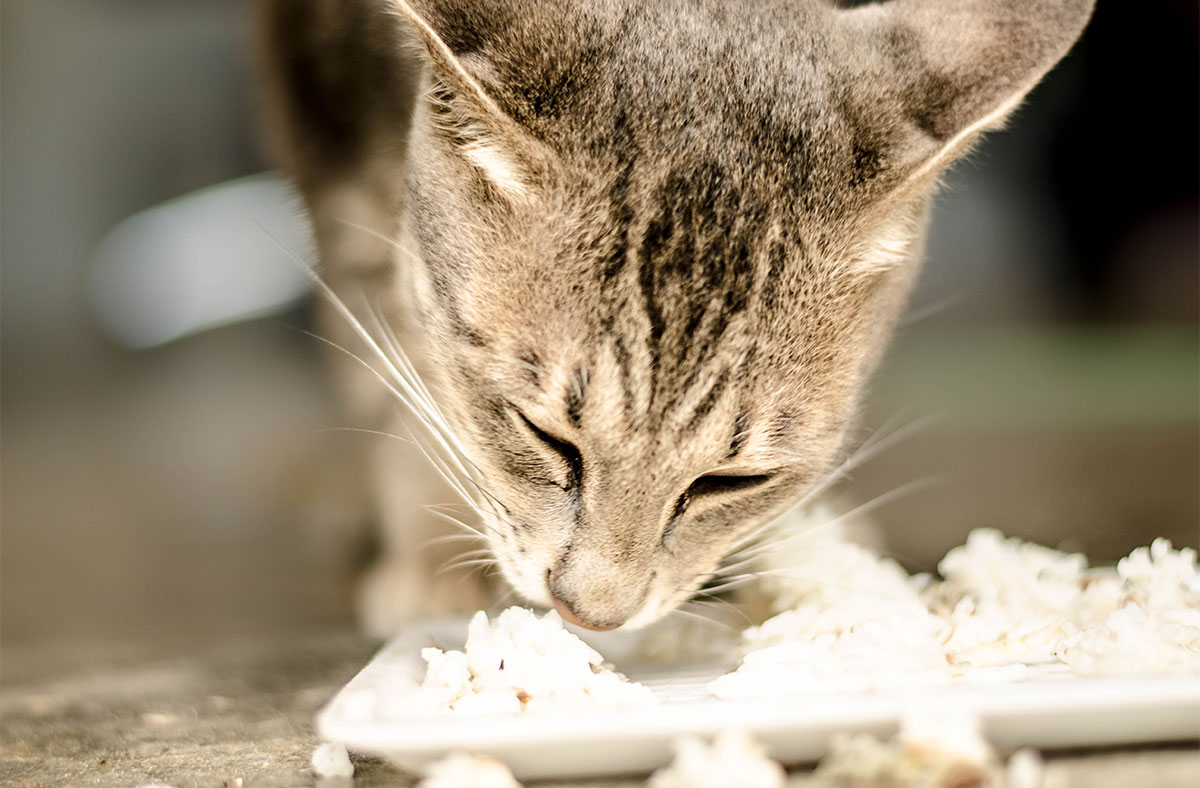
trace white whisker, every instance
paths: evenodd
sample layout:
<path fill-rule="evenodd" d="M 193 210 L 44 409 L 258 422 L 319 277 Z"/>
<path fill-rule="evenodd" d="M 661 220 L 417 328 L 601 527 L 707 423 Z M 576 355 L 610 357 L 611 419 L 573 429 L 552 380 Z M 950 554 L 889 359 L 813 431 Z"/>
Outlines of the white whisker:
<path fill-rule="evenodd" d="M 728 600 L 713 595 L 703 590 L 699 590 L 695 592 L 694 597 L 687 602 L 687 604 L 716 607 L 723 610 L 729 610 L 743 620 L 747 625 L 751 625 L 753 622 L 742 609 Z M 696 599 L 695 596 L 700 596 L 708 597 L 708 599 Z"/>
<path fill-rule="evenodd" d="M 490 564 L 495 563 L 496 559 L 490 556 L 490 551 L 483 550 L 481 551 L 472 551 L 461 556 L 457 556 L 443 564 L 437 571 L 438 574 L 452 571 L 470 566 L 477 566 L 483 564 Z"/>
<path fill-rule="evenodd" d="M 465 542 L 478 543 L 485 541 L 485 537 L 470 533 L 459 534 L 455 533 L 432 538 L 425 541 L 416 548 L 419 550 L 431 549 L 440 545 L 453 542 Z"/>
<path fill-rule="evenodd" d="M 734 541 L 725 560 L 739 557 L 745 550 L 754 546 L 794 512 L 805 507 L 843 478 L 847 474 L 930 424 L 936 418 L 928 414 L 888 433 L 889 426 L 897 420 L 895 416 L 889 419 L 877 429 L 856 449 L 791 507 L 780 515 L 757 526 Z"/>
<path fill-rule="evenodd" d="M 711 594 L 715 594 L 735 588 L 758 578 L 761 573 L 757 572 L 750 572 L 723 578 L 725 581 L 713 586 L 706 586 L 701 588 L 697 593 Z"/>
<path fill-rule="evenodd" d="M 485 533 L 469 525 L 458 519 L 441 512 L 432 512 L 431 514 L 439 519 L 464 529 L 469 532 L 472 538 L 482 539 L 486 540 L 487 537 Z"/>
<path fill-rule="evenodd" d="M 714 618 L 686 608 L 689 602 L 685 602 L 675 608 L 667 615 L 679 615 L 703 622 L 707 625 L 715 626 L 732 631 L 736 629 L 725 623 Z"/>
<path fill-rule="evenodd" d="M 916 491 L 930 486 L 939 480 L 935 477 L 927 477 L 907 483 L 882 494 L 854 508 L 823 522 L 777 539 L 746 547 L 728 557 L 741 559 L 734 563 L 720 568 L 716 574 L 718 577 L 751 562 L 764 552 L 808 536 L 820 529 L 827 528 L 870 512 Z"/>
<path fill-rule="evenodd" d="M 343 432 L 367 434 L 392 439 L 412 445 L 416 444 L 415 438 L 410 437 L 406 437 L 385 431 L 365 428 L 343 426 L 341 427 L 333 427 L 317 430 L 318 434 L 329 432 Z"/>

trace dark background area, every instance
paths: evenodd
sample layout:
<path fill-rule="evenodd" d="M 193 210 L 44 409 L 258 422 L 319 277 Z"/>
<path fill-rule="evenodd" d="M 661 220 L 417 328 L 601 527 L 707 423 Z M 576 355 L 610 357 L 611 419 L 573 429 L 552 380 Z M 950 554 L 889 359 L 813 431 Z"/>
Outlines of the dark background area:
<path fill-rule="evenodd" d="M 268 167 L 257 128 L 246 7 L 232 0 L 135 2 L 111 0 L 9 0 L 3 4 L 0 272 L 2 279 L 2 601 L 0 627 L 5 682 L 48 671 L 124 644 L 173 654 L 237 637 L 351 625 L 349 538 L 363 514 L 354 506 L 352 465 L 341 478 L 318 470 L 336 465 L 366 438 L 325 432 L 346 424 L 331 401 L 314 341 L 281 324 L 306 325 L 307 311 L 221 328 L 148 350 L 125 350 L 102 333 L 87 302 L 95 247 L 124 218 L 177 195 Z M 938 199 L 927 264 L 912 309 L 924 317 L 903 328 L 873 387 L 865 429 L 937 412 L 939 420 L 858 472 L 844 495 L 860 501 L 926 475 L 942 482 L 880 510 L 877 515 L 897 556 L 925 569 L 974 527 L 987 526 L 1110 560 L 1161 534 L 1194 546 L 1198 528 L 1198 348 L 1200 235 L 1198 202 L 1197 7 L 1194 2 L 1102 2 L 1083 40 L 1009 123 L 954 169 Z"/>

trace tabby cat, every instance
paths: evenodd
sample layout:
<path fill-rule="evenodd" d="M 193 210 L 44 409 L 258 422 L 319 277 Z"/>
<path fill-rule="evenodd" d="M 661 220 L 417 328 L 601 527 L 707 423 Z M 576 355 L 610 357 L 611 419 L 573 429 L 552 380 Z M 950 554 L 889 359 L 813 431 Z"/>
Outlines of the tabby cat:
<path fill-rule="evenodd" d="M 330 306 L 323 330 L 336 345 L 352 346 L 354 315 L 375 347 L 337 372 L 362 422 L 403 437 L 409 428 L 478 513 L 477 526 L 505 579 L 528 602 L 558 608 L 567 619 L 593 629 L 645 626 L 692 596 L 730 551 L 822 483 L 843 451 L 865 378 L 878 361 L 919 267 L 930 199 L 940 173 L 987 129 L 998 125 L 1081 34 L 1094 0 L 902 0 L 846 6 L 802 0 L 262 0 L 260 12 L 274 136 L 282 164 L 299 188 L 314 225 L 324 280 L 352 309 Z M 364 588 L 367 625 L 382 635 L 414 615 L 475 608 L 487 599 L 480 582 L 465 571 L 436 573 L 450 543 L 419 549 L 451 526 L 411 504 L 438 495 L 434 479 L 389 446 L 374 464 L 386 551 Z M 416 415 L 399 413 L 394 397 L 405 400 Z"/>

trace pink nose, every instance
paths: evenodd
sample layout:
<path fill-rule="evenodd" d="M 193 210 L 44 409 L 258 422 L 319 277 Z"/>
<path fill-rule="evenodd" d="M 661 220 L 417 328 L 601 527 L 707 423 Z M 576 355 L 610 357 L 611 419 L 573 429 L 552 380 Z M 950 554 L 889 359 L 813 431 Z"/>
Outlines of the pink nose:
<path fill-rule="evenodd" d="M 607 631 L 617 628 L 614 626 L 597 626 L 588 624 L 580 621 L 567 604 L 563 602 L 556 597 L 552 597 L 555 608 L 563 619 L 569 623 L 582 628 L 593 631 Z"/>

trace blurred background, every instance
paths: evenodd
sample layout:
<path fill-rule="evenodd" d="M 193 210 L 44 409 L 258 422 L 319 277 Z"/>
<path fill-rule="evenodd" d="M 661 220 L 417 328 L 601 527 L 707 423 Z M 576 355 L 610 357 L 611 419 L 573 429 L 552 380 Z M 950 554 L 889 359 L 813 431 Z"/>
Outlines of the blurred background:
<path fill-rule="evenodd" d="M 121 222 L 183 194 L 269 169 L 260 141 L 245 3 L 232 0 L 5 0 L 0 31 L 2 222 L 0 632 L 5 682 L 45 674 L 131 644 L 154 653 L 183 654 L 216 640 L 352 627 L 353 539 L 336 538 L 361 524 L 352 456 L 366 436 L 329 431 L 345 425 L 323 376 L 317 342 L 291 327 L 309 326 L 309 311 L 280 246 L 308 254 L 298 207 L 272 181 L 250 180 L 219 199 L 191 198 L 201 222 L 179 226 L 161 212 Z M 1157 536 L 1197 545 L 1200 424 L 1197 4 L 1192 0 L 1131 3 L 1103 1 L 1083 40 L 1002 131 L 955 168 L 937 202 L 927 264 L 906 324 L 872 387 L 863 431 L 936 415 L 936 420 L 858 471 L 843 492 L 862 501 L 918 478 L 938 481 L 877 511 L 892 551 L 912 568 L 928 568 L 973 528 L 987 526 L 1108 561 Z M 190 319 L 226 320 L 223 303 L 265 288 L 263 277 L 280 283 L 273 317 L 234 323 L 164 343 Z M 212 260 L 208 275 L 193 280 L 197 260 Z"/>

